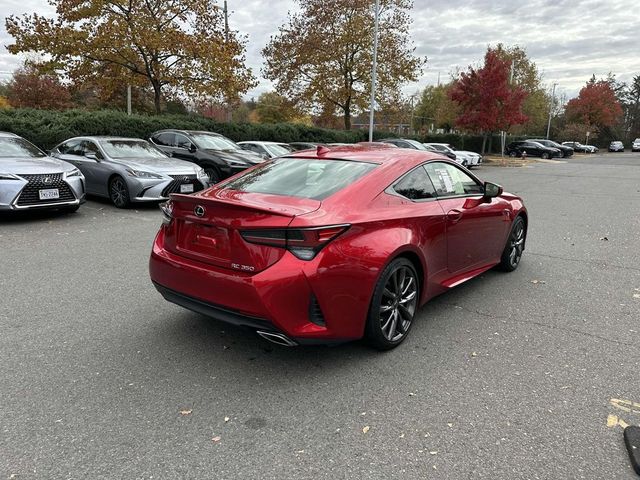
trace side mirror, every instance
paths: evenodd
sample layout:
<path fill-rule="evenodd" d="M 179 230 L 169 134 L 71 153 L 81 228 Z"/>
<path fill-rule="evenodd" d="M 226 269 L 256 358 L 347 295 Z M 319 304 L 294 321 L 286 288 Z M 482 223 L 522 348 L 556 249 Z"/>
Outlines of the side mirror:
<path fill-rule="evenodd" d="M 493 198 L 500 196 L 503 192 L 503 188 L 501 186 L 494 183 L 489 182 L 485 182 L 484 185 L 484 198 L 490 199 Z"/>
<path fill-rule="evenodd" d="M 190 144 L 190 145 L 188 149 L 189 152 L 191 153 L 195 153 L 197 150 L 196 146 L 194 144 Z"/>
<path fill-rule="evenodd" d="M 96 154 L 91 152 L 85 153 L 85 158 L 98 162 L 100 161 Z"/>

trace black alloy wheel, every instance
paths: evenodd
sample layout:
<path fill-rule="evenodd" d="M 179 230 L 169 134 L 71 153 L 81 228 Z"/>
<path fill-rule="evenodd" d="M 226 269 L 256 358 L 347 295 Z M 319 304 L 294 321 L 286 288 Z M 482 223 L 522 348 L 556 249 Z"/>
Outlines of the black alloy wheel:
<path fill-rule="evenodd" d="M 542 160 L 543 159 L 547 159 L 549 158 L 549 154 L 547 152 L 543 152 L 541 155 Z"/>
<path fill-rule="evenodd" d="M 516 270 L 521 260 L 525 245 L 526 232 L 524 219 L 519 215 L 514 221 L 506 244 L 501 257 L 501 261 L 499 265 L 500 269 L 510 272 Z"/>
<path fill-rule="evenodd" d="M 110 199 L 114 205 L 118 208 L 126 208 L 131 204 L 128 188 L 124 179 L 120 176 L 116 176 L 111 179 L 109 186 L 109 195 Z"/>
<path fill-rule="evenodd" d="M 203 169 L 209 178 L 210 183 L 213 184 L 217 183 L 221 180 L 220 175 L 216 169 L 212 167 L 207 167 Z"/>
<path fill-rule="evenodd" d="M 419 280 L 413 264 L 405 258 L 398 258 L 390 263 L 385 269 L 379 279 L 375 289 L 370 308 L 365 331 L 366 340 L 377 349 L 386 350 L 396 347 L 407 337 L 413 322 L 418 306 L 419 293 L 420 289 Z"/>

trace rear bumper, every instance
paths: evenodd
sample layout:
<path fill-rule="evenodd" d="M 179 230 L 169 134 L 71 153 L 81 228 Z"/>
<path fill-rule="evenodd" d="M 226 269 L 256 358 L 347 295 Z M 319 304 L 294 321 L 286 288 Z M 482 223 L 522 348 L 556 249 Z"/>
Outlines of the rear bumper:
<path fill-rule="evenodd" d="M 359 282 L 353 292 L 346 292 L 340 280 L 346 274 L 337 268 L 332 269 L 318 268 L 321 254 L 312 262 L 303 262 L 288 252 L 278 261 L 266 270 L 253 274 L 230 270 L 199 262 L 173 253 L 165 249 L 162 227 L 154 242 L 149 265 L 151 279 L 159 292 L 169 301 L 207 316 L 229 323 L 264 331 L 282 333 L 299 344 L 326 344 L 339 343 L 362 338 L 369 300 L 358 290 L 371 291 L 371 287 L 364 281 Z M 309 313 L 314 297 L 324 315 L 325 325 L 318 324 Z"/>

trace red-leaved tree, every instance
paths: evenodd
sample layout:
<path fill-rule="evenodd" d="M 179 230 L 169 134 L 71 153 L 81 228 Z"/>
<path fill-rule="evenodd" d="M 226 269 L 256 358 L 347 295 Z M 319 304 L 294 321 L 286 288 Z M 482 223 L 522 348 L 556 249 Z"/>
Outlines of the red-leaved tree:
<path fill-rule="evenodd" d="M 597 81 L 593 78 L 580 91 L 579 96 L 569 101 L 565 111 L 567 119 L 571 122 L 575 122 L 584 124 L 592 128 L 600 129 L 614 126 L 621 117 L 623 112 L 622 107 L 608 81 L 603 80 Z"/>
<path fill-rule="evenodd" d="M 484 67 L 477 69 L 470 67 L 467 72 L 462 72 L 450 90 L 450 97 L 461 106 L 461 112 L 456 121 L 457 127 L 484 134 L 482 154 L 485 150 L 486 140 L 488 133 L 508 130 L 511 126 L 524 123 L 529 119 L 522 113 L 522 106 L 527 94 L 525 90 L 518 86 L 510 84 L 510 78 L 511 60 L 501 60 L 495 49 L 489 48 L 485 54 Z"/>
<path fill-rule="evenodd" d="M 8 99 L 12 106 L 17 108 L 24 107 L 31 108 L 61 110 L 71 107 L 71 96 L 68 89 L 62 85 L 56 74 L 41 74 L 36 67 L 26 63 L 23 67 L 15 71 L 11 80 L 8 84 Z"/>

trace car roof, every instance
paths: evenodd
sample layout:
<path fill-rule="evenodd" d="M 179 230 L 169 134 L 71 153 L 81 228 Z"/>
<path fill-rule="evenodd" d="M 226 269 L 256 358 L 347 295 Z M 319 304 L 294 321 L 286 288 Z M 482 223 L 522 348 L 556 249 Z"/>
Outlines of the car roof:
<path fill-rule="evenodd" d="M 224 135 L 214 132 L 207 131 L 201 130 L 192 130 L 172 129 L 162 129 L 164 130 L 159 130 L 153 133 L 152 135 L 154 135 L 164 133 L 171 133 L 194 134 L 207 134 L 215 136 L 219 136 L 221 137 Z"/>
<path fill-rule="evenodd" d="M 242 141 L 236 143 L 241 144 L 255 144 L 274 145 L 281 145 L 285 144 L 286 145 L 287 144 L 283 142 L 265 141 Z"/>
<path fill-rule="evenodd" d="M 296 152 L 286 155 L 286 157 L 299 158 L 307 158 L 337 160 L 346 160 L 375 163 L 379 164 L 412 163 L 416 164 L 433 159 L 442 160 L 442 156 L 434 152 L 412 149 L 379 147 L 374 145 L 352 144 L 341 146 L 319 146 L 316 151 L 310 150 Z"/>
<path fill-rule="evenodd" d="M 19 136 L 13 133 L 9 132 L 0 131 L 0 137 L 11 138 L 19 137 Z"/>
<path fill-rule="evenodd" d="M 108 136 L 107 136 L 80 136 L 76 137 L 73 137 L 65 140 L 61 143 L 67 142 L 73 140 L 129 140 L 133 140 L 138 141 L 147 142 L 147 140 L 141 138 L 133 137 Z"/>
<path fill-rule="evenodd" d="M 451 145 L 447 143 L 429 142 L 425 142 L 424 145 L 436 145 L 445 146 L 449 146 Z"/>

